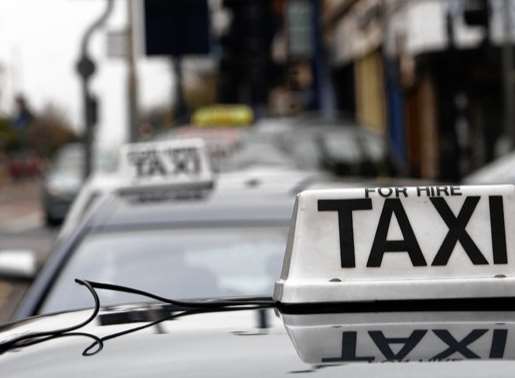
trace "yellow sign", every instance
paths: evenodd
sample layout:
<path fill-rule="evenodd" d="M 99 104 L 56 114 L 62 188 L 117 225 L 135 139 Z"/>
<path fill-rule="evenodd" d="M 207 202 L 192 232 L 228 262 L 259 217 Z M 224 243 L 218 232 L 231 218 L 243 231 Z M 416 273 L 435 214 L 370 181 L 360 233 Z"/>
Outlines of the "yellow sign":
<path fill-rule="evenodd" d="M 253 122 L 254 118 L 253 112 L 251 108 L 245 105 L 215 105 L 213 106 L 205 107 L 195 111 L 192 117 L 192 123 L 197 126 L 202 127 L 236 127 L 247 126 Z"/>

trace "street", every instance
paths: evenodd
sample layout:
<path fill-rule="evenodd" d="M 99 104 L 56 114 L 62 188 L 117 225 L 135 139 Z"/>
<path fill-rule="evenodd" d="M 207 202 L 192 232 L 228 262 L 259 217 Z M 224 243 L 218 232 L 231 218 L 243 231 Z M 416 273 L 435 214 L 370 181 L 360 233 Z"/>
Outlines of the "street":
<path fill-rule="evenodd" d="M 38 262 L 41 263 L 45 261 L 51 249 L 52 244 L 57 233 L 57 229 L 50 229 L 45 227 L 39 200 L 39 182 L 34 180 L 6 183 L 0 190 L 0 228 L 0 250 L 13 249 L 27 249 L 32 250 L 37 254 Z M 18 284 L 14 285 L 4 282 L 0 282 L 0 322 L 5 321 L 23 294 L 26 288 L 26 284 Z"/>

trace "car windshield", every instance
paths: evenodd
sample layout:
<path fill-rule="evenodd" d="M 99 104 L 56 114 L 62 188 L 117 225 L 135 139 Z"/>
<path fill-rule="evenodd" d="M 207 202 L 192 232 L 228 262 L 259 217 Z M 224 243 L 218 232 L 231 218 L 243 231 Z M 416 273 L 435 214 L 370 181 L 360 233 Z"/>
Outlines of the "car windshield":
<path fill-rule="evenodd" d="M 39 313 L 45 313 L 89 307 L 94 303 L 87 291 L 74 283 L 74 278 L 79 278 L 134 287 L 172 298 L 199 298 L 233 296 L 271 296 L 274 281 L 278 278 L 282 262 L 287 230 L 282 227 L 216 227 L 207 228 L 119 232 L 105 232 L 90 235 L 81 243 L 55 282 Z M 103 291 L 101 295 L 101 305 L 109 305 L 133 302 L 142 302 L 144 298 L 122 293 Z"/>
<path fill-rule="evenodd" d="M 59 172 L 69 172 L 71 173 L 80 172 L 84 163 L 84 152 L 79 145 L 72 145 L 67 147 L 60 151 L 55 162 L 54 171 Z"/>

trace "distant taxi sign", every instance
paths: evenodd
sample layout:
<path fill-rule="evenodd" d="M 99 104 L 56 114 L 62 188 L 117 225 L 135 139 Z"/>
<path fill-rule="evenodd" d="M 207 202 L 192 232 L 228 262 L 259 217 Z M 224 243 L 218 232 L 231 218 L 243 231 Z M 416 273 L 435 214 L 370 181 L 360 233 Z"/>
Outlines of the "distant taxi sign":
<path fill-rule="evenodd" d="M 213 181 L 213 177 L 204 140 L 198 139 L 182 139 L 180 140 L 171 140 L 160 142 L 151 142 L 128 144 L 121 148 L 120 173 L 126 183 L 126 189 L 142 189 L 193 188 L 211 186 Z"/>
<path fill-rule="evenodd" d="M 515 297 L 515 263 L 513 230 L 515 225 L 515 187 L 511 185 L 495 186 L 439 186 L 395 187 L 305 191 L 298 195 L 281 277 L 275 287 L 274 298 L 280 303 L 341 302 L 423 299 L 501 297 Z"/>
<path fill-rule="evenodd" d="M 237 105 L 222 104 L 205 107 L 195 111 L 192 117 L 192 123 L 200 127 L 216 127 L 220 126 L 227 127 L 236 127 L 247 126 L 253 122 L 254 118 L 253 111 L 249 106 L 243 105 Z"/>

